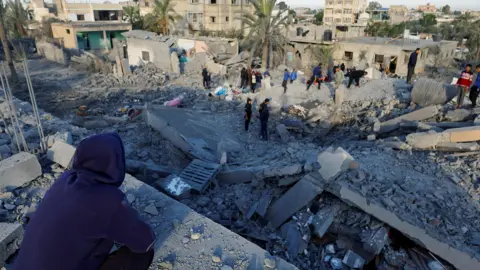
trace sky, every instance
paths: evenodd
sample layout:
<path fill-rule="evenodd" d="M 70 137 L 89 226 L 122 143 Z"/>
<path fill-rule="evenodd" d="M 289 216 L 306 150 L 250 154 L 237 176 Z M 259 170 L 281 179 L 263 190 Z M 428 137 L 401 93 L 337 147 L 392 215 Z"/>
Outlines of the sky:
<path fill-rule="evenodd" d="M 453 10 L 458 9 L 469 9 L 480 10 L 480 0 L 469 0 L 455 1 L 456 3 L 452 3 L 454 1 L 442 0 L 435 1 L 435 0 L 428 1 L 424 0 L 376 0 L 380 3 L 385 7 L 392 5 L 397 5 L 401 4 L 405 5 L 410 8 L 414 8 L 419 5 L 423 5 L 429 3 L 436 5 L 437 8 L 444 5 L 449 4 Z M 324 0 L 282 0 L 292 7 L 307 7 L 314 8 L 323 7 L 324 3 Z M 278 0 L 276 1 L 282 1 Z"/>

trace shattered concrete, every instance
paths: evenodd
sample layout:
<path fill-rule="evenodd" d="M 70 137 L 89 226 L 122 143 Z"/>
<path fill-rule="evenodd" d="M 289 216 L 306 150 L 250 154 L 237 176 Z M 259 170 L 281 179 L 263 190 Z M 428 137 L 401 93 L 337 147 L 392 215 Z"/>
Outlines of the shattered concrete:
<path fill-rule="evenodd" d="M 21 152 L 8 158 L 4 160 L 0 161 L 0 188 L 11 187 L 19 187 L 33 180 L 42 174 L 41 166 L 36 156 L 25 152 Z"/>

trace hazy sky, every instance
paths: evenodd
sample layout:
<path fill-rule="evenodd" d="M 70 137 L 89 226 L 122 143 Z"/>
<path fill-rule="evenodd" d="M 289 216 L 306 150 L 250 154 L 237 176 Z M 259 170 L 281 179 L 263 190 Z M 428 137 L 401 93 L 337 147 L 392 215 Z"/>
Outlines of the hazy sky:
<path fill-rule="evenodd" d="M 421 0 L 376 0 L 380 3 L 385 7 L 392 5 L 396 5 L 401 4 L 405 5 L 410 8 L 416 7 L 416 6 L 424 4 L 429 3 L 435 4 L 437 7 L 442 6 L 448 4 L 454 9 L 473 9 L 480 10 L 480 0 L 464 0 L 460 1 L 436 0 L 431 1 Z M 289 6 L 296 7 L 320 7 L 324 6 L 324 0 L 284 0 Z M 276 1 L 282 1 L 278 0 Z"/>

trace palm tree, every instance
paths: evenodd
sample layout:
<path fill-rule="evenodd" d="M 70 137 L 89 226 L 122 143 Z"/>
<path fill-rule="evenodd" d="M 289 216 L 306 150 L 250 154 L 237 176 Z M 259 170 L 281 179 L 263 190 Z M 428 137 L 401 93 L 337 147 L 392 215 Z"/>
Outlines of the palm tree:
<path fill-rule="evenodd" d="M 123 20 L 128 22 L 133 25 L 131 26 L 134 28 L 138 28 L 139 25 L 141 25 L 141 20 L 142 18 L 140 14 L 140 10 L 138 5 L 134 5 L 136 6 L 124 6 L 123 9 Z"/>
<path fill-rule="evenodd" d="M 163 35 L 167 35 L 169 32 L 169 27 L 176 21 L 182 18 L 181 16 L 177 14 L 173 8 L 174 4 L 172 0 L 155 0 L 154 4 L 154 8 L 151 16 L 145 16 L 145 20 L 144 27 L 152 29 L 158 28 L 155 26 L 159 26 L 159 30 Z"/>
<path fill-rule="evenodd" d="M 26 30 L 28 22 L 28 13 L 19 0 L 15 0 L 13 1 L 9 1 L 6 3 L 5 22 L 9 31 L 13 36 L 18 37 L 23 37 L 27 35 L 27 31 Z"/>
<path fill-rule="evenodd" d="M 272 48 L 279 50 L 283 50 L 282 48 L 284 44 L 277 44 L 280 40 L 278 35 L 281 31 L 282 27 L 286 26 L 288 18 L 285 14 L 289 11 L 286 9 L 279 10 L 278 14 L 273 14 L 273 10 L 278 0 L 251 0 L 251 2 L 254 7 L 254 14 L 246 13 L 242 13 L 239 19 L 248 31 L 248 33 L 245 39 L 245 44 L 248 44 L 253 54 L 258 47 L 262 47 L 262 67 L 265 68 L 267 64 L 267 60 L 269 43 L 272 43 Z"/>
<path fill-rule="evenodd" d="M 8 64 L 11 74 L 11 78 L 12 82 L 17 82 L 18 80 L 18 76 L 15 69 L 13 62 L 6 35 L 5 27 L 4 27 L 6 19 L 5 16 L 5 11 L 3 3 L 3 0 L 0 0 L 0 38 L 5 56 L 5 59 Z"/>

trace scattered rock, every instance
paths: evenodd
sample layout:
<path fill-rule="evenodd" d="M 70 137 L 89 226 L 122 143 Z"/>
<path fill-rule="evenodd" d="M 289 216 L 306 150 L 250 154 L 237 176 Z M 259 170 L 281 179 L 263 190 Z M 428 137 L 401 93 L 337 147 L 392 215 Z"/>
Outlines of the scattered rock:
<path fill-rule="evenodd" d="M 215 255 L 212 255 L 212 261 L 215 263 L 220 263 L 222 261 L 220 257 Z"/>
<path fill-rule="evenodd" d="M 265 258 L 264 261 L 264 265 L 269 268 L 274 269 L 275 269 L 276 265 L 276 261 L 272 258 Z"/>
<path fill-rule="evenodd" d="M 136 199 L 134 195 L 130 193 L 126 195 L 126 198 L 129 204 L 132 204 L 135 200 Z"/>
<path fill-rule="evenodd" d="M 158 215 L 159 213 L 155 205 L 153 203 L 144 208 L 144 212 L 148 213 L 152 215 Z"/>

